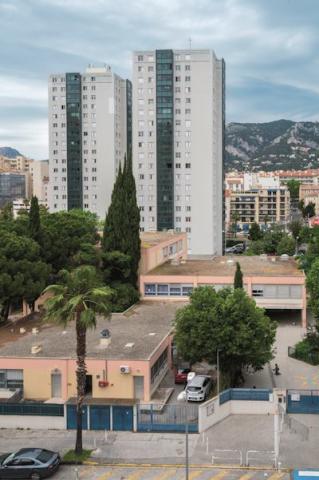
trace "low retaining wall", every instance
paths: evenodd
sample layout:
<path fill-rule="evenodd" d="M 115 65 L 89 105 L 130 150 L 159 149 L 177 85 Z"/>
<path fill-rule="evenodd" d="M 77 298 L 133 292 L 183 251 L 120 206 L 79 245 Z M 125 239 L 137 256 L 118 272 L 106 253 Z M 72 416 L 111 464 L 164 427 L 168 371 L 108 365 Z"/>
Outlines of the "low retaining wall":
<path fill-rule="evenodd" d="M 28 415 L 24 416 L 20 415 L 0 415 L 0 428 L 11 428 L 16 429 L 20 428 L 29 429 L 66 429 L 66 421 L 65 417 L 49 416 L 38 416 Z"/>
<path fill-rule="evenodd" d="M 220 404 L 218 396 L 206 402 L 199 407 L 199 417 L 198 421 L 199 433 L 204 431 L 223 420 L 232 414 L 258 414 L 263 415 L 275 413 L 276 405 L 271 394 L 269 401 L 257 400 L 230 400 L 222 404 Z"/>

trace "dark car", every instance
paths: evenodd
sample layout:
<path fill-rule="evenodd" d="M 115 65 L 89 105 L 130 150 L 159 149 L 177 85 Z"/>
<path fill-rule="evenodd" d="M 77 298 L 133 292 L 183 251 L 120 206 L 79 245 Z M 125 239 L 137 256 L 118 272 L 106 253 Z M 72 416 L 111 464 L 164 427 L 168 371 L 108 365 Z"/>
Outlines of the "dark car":
<path fill-rule="evenodd" d="M 187 376 L 188 374 L 191 370 L 188 368 L 178 368 L 175 373 L 175 384 L 182 384 L 187 383 Z"/>
<path fill-rule="evenodd" d="M 23 479 L 38 480 L 46 478 L 56 472 L 59 467 L 61 461 L 59 453 L 39 448 L 25 448 L 13 453 L 9 453 L 0 455 L 0 479 Z"/>

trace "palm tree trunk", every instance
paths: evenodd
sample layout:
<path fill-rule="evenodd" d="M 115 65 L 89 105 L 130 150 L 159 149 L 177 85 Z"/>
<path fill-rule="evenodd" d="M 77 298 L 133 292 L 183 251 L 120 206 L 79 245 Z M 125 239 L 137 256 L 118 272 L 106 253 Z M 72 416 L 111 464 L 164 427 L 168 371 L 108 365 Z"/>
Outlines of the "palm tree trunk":
<path fill-rule="evenodd" d="M 86 328 L 80 324 L 80 316 L 81 312 L 77 312 L 76 324 L 77 358 L 77 368 L 76 372 L 77 384 L 77 425 L 76 440 L 75 453 L 79 455 L 82 454 L 82 411 L 83 403 L 85 395 L 86 375 Z"/>

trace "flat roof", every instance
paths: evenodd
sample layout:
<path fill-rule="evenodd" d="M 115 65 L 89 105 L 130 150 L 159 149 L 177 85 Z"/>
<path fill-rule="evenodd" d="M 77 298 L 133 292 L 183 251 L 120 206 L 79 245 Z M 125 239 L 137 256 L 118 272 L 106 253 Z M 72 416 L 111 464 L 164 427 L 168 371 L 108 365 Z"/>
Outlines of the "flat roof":
<path fill-rule="evenodd" d="M 240 263 L 241 269 L 244 275 L 253 276 L 304 276 L 304 272 L 298 268 L 297 262 L 293 259 L 281 260 L 280 257 L 271 257 L 263 258 L 259 256 L 241 256 L 218 256 L 211 259 L 197 260 L 188 259 L 177 265 L 167 262 L 159 266 L 148 272 L 145 276 L 168 275 L 176 276 L 180 275 L 185 276 L 189 275 L 208 276 L 229 276 L 233 277 L 236 269 L 236 262 Z"/>
<path fill-rule="evenodd" d="M 176 239 L 182 237 L 180 236 L 185 236 L 185 234 L 173 231 L 156 231 L 152 232 L 144 232 L 140 234 L 141 244 L 142 248 L 150 248 L 159 244 L 167 241 Z"/>
<path fill-rule="evenodd" d="M 146 360 L 150 358 L 152 353 L 172 330 L 172 323 L 177 309 L 181 307 L 188 302 L 160 302 L 145 301 L 135 305 L 124 314 L 113 314 L 111 320 L 98 318 L 96 329 L 87 331 L 87 359 L 128 360 Z M 45 323 L 40 324 L 39 333 L 35 335 L 31 333 L 32 329 L 27 327 L 27 334 L 19 334 L 19 328 L 5 327 L 7 342 L 0 347 L 0 357 L 22 358 L 26 357 L 35 358 L 76 358 L 76 345 L 75 326 L 73 321 L 64 331 L 62 326 Z M 111 336 L 111 342 L 107 348 L 100 346 L 100 332 L 104 329 L 109 329 Z M 42 351 L 36 354 L 30 353 L 33 345 L 42 345 Z"/>

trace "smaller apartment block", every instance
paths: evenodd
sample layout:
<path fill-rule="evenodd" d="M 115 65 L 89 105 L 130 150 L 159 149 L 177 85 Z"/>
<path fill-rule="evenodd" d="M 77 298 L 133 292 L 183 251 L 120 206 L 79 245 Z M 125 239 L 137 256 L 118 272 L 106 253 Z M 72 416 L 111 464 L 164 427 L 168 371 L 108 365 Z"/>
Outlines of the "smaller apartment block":
<path fill-rule="evenodd" d="M 306 326 L 306 293 L 304 272 L 298 269 L 297 263 L 292 259 L 262 256 L 245 256 L 235 259 L 240 263 L 244 278 L 244 287 L 249 296 L 253 297 L 257 305 L 266 309 L 275 310 L 300 310 L 303 328 Z M 185 300 L 195 287 L 208 285 L 218 290 L 225 287 L 232 287 L 235 273 L 236 263 L 234 259 L 227 257 L 216 257 L 209 260 L 183 260 L 179 262 L 167 262 L 140 276 L 140 291 L 143 299 L 164 300 Z"/>
<path fill-rule="evenodd" d="M 290 216 L 290 194 L 286 187 L 278 188 L 256 189 L 244 192 L 237 193 L 228 191 L 225 196 L 226 212 L 226 230 L 229 230 L 235 218 L 238 226 L 245 231 L 249 230 L 250 225 L 254 222 L 261 224 L 269 224 L 273 223 L 285 225 L 289 222 Z"/>

